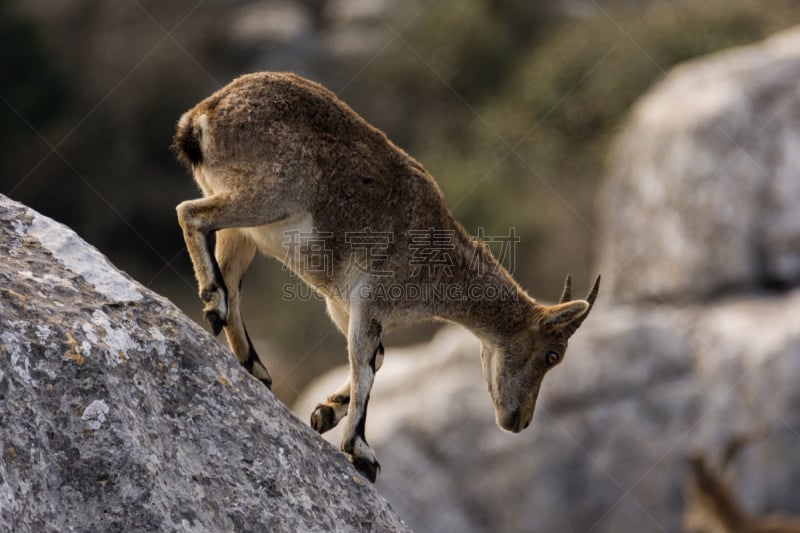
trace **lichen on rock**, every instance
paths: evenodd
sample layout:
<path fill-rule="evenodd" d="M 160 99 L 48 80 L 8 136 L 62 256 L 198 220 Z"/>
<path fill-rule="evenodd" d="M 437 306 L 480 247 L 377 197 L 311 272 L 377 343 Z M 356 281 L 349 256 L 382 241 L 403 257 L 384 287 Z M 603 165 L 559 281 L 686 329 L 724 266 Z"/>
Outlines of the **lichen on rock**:
<path fill-rule="evenodd" d="M 0 194 L 0 446 L 0 530 L 20 532 L 57 531 L 401 531 L 408 529 L 369 483 L 364 483 L 345 457 L 294 416 L 259 383 L 242 370 L 227 349 L 165 299 L 140 286 L 69 229 Z"/>

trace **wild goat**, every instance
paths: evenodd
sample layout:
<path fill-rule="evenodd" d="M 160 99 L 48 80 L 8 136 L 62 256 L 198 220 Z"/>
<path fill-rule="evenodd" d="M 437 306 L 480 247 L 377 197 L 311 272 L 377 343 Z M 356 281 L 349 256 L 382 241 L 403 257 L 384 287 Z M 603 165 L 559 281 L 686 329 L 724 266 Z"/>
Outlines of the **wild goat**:
<path fill-rule="evenodd" d="M 238 362 L 269 387 L 272 379 L 251 344 L 239 311 L 240 282 L 257 249 L 280 260 L 326 299 L 327 309 L 336 326 L 347 337 L 350 373 L 347 383 L 313 410 L 310 425 L 322 434 L 348 415 L 342 446 L 358 470 L 374 482 L 380 465 L 365 438 L 365 417 L 374 375 L 383 362 L 382 334 L 398 326 L 432 318 L 461 323 L 482 340 L 482 368 L 495 409 L 497 425 L 514 433 L 528 427 L 544 374 L 562 360 L 569 339 L 589 313 L 598 292 L 599 276 L 586 300 L 571 301 L 569 276 L 558 305 L 542 306 L 524 292 L 484 246 L 472 239 L 448 211 L 439 187 L 423 167 L 321 85 L 292 74 L 263 72 L 242 76 L 205 99 L 180 118 L 172 146 L 178 158 L 191 171 L 205 198 L 179 203 L 176 211 L 194 267 L 205 315 L 216 336 L 223 328 Z M 419 245 L 438 237 L 447 240 L 444 260 Z"/>
<path fill-rule="evenodd" d="M 686 509 L 684 513 L 684 528 L 687 533 L 800 533 L 800 519 L 781 515 L 769 515 L 761 517 L 752 517 L 737 500 L 731 481 L 725 471 L 733 459 L 743 447 L 762 434 L 753 432 L 734 436 L 727 443 L 719 469 L 713 467 L 705 452 L 699 451 L 692 453 L 688 459 L 690 472 L 686 490 Z"/>

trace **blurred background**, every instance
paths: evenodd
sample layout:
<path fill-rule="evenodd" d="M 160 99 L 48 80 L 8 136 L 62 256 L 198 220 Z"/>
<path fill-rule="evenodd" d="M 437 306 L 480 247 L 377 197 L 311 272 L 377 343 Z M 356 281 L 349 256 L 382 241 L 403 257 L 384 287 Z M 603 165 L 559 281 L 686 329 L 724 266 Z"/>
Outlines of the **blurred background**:
<path fill-rule="evenodd" d="M 595 198 L 610 162 L 612 139 L 620 133 L 634 103 L 675 65 L 728 48 L 752 43 L 800 22 L 800 0 L 707 0 L 702 2 L 630 0 L 563 0 L 547 2 L 520 0 L 166 0 L 125 0 L 107 3 L 90 0 L 3 0 L 0 11 L 0 192 L 68 225 L 143 284 L 169 298 L 199 322 L 201 305 L 173 207 L 199 194 L 190 176 L 176 163 L 168 148 L 176 121 L 183 112 L 239 74 L 260 70 L 290 70 L 323 83 L 424 165 L 440 183 L 449 206 L 471 234 L 503 235 L 513 228 L 522 239 L 506 264 L 530 294 L 544 301 L 557 299 L 565 273 L 573 274 L 579 293 L 598 268 L 601 241 Z M 245 280 L 243 314 L 258 351 L 268 363 L 279 399 L 292 404 L 310 378 L 346 361 L 345 342 L 325 314 L 323 302 L 304 290 L 301 298 L 286 298 L 283 285 L 299 283 L 277 261 L 257 259 Z M 439 326 L 430 325 L 392 335 L 386 345 L 400 346 L 430 338 Z"/>
<path fill-rule="evenodd" d="M 602 173 L 609 142 L 632 103 L 673 64 L 720 49 L 757 40 L 800 19 L 800 2 L 772 0 L 768 2 L 726 0 L 702 2 L 467 0 L 352 0 L 250 1 L 133 0 L 99 4 L 89 0 L 5 0 L 0 7 L 0 95 L 0 192 L 68 225 L 143 284 L 164 295 L 202 323 L 191 266 L 174 213 L 175 204 L 200 194 L 168 149 L 176 121 L 183 112 L 239 74 L 259 70 L 290 70 L 322 82 L 424 165 L 440 183 L 451 210 L 471 234 L 506 235 L 513 226 L 521 238 L 512 264 L 515 276 L 530 293 L 545 301 L 557 298 L 565 273 L 584 281 L 590 277 L 596 236 L 593 200 Z M 260 353 L 273 364 L 277 395 L 290 403 L 310 375 L 345 361 L 344 341 L 325 315 L 324 305 L 306 291 L 300 298 L 282 300 L 282 284 L 298 282 L 274 260 L 258 260 L 245 280 L 243 312 Z M 396 336 L 400 343 L 428 334 L 433 327 Z"/>

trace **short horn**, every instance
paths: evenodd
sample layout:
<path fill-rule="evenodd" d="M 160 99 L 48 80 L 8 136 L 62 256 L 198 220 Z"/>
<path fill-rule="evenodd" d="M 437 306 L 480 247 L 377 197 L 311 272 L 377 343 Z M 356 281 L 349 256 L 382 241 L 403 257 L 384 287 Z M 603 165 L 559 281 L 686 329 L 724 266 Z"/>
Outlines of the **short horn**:
<path fill-rule="evenodd" d="M 562 331 L 569 337 L 577 330 L 589 314 L 594 304 L 598 294 L 601 278 L 599 274 L 592 288 L 586 298 L 586 300 L 589 304 L 589 307 L 586 312 L 573 322 L 571 322 L 564 327 Z"/>
<path fill-rule="evenodd" d="M 560 299 L 558 303 L 563 303 L 567 302 L 571 300 L 571 293 L 572 287 L 571 280 L 571 276 L 567 275 L 562 293 Z"/>
<path fill-rule="evenodd" d="M 587 296 L 586 300 L 590 305 L 590 309 L 594 303 L 598 294 L 601 278 L 599 274 L 590 292 Z M 588 310 L 587 313 L 588 315 Z"/>

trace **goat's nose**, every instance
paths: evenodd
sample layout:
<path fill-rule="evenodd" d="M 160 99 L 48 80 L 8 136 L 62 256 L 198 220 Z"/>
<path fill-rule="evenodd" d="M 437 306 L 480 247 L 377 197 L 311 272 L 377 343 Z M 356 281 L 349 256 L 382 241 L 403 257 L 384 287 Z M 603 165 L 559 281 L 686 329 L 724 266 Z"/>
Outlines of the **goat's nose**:
<path fill-rule="evenodd" d="M 518 432 L 521 430 L 520 425 L 520 411 L 521 410 L 517 409 L 513 412 L 510 426 L 513 432 Z"/>

